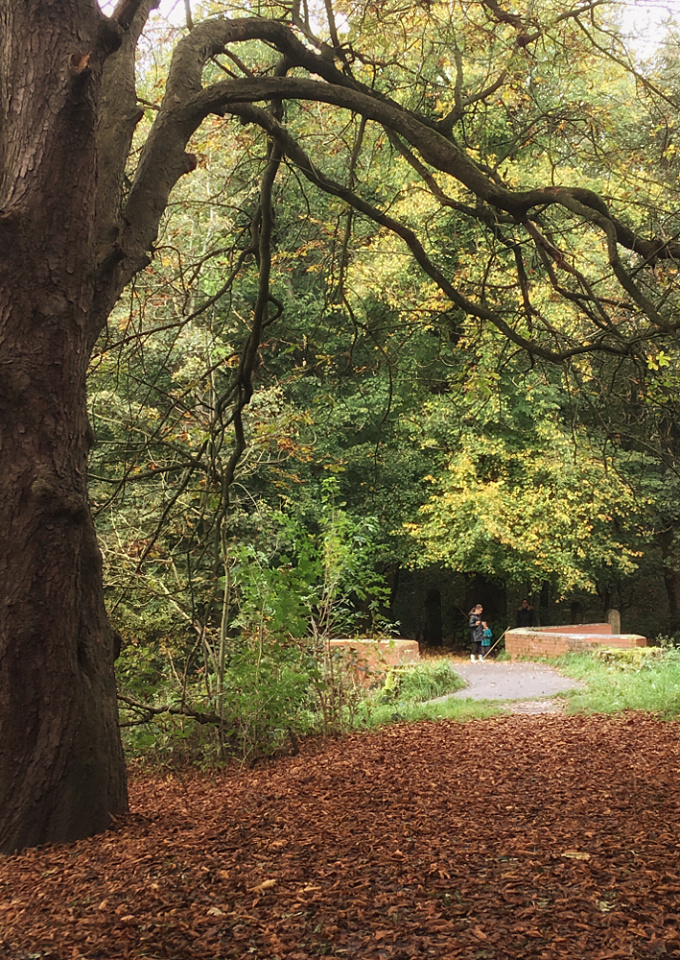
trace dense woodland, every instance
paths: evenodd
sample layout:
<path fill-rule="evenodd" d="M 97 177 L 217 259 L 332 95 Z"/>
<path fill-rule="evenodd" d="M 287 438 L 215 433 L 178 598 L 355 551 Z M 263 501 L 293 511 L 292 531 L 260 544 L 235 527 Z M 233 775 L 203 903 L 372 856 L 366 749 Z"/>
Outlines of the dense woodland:
<path fill-rule="evenodd" d="M 564 207 L 540 201 L 526 221 L 477 197 L 450 172 L 435 175 L 401 132 L 330 104 L 288 100 L 271 105 L 273 121 L 296 145 L 275 137 L 252 109 L 208 119 L 190 143 L 197 169 L 178 183 L 162 222 L 152 261 L 123 295 L 94 351 L 88 405 L 97 440 L 91 454 L 91 492 L 105 563 L 109 611 L 124 640 L 118 675 L 132 700 L 147 702 L 214 703 L 234 714 L 233 689 L 265 664 L 278 683 L 320 637 L 398 635 L 457 646 L 466 641 L 466 610 L 481 597 L 499 630 L 510 624 L 519 598 L 529 594 L 543 623 L 600 620 L 611 606 L 621 609 L 625 628 L 653 637 L 679 628 L 680 602 L 676 533 L 679 522 L 675 238 L 678 231 L 677 44 L 672 24 L 652 53 L 618 26 L 621 9 L 613 4 L 533 4 L 513 15 L 488 2 L 291 10 L 299 34 L 326 57 L 335 43 L 338 71 L 358 89 L 369 88 L 385 105 L 396 99 L 433 129 L 445 132 L 497 189 L 574 186 Z M 140 57 L 141 143 L 160 103 L 172 49 L 185 28 L 155 19 Z M 271 73 L 266 47 L 254 41 L 212 58 L 204 68 L 210 81 Z M 621 218 L 616 228 L 658 238 L 640 253 L 633 242 L 613 260 L 599 205 Z M 266 264 L 256 244 L 263 228 L 262 183 L 270 176 Z M 252 329 L 266 266 L 268 307 L 255 343 Z M 219 4 L 192 13 L 221 14 Z"/>
<path fill-rule="evenodd" d="M 531 597 L 543 623 L 598 619 L 618 607 L 626 629 L 652 637 L 680 632 L 679 238 L 678 35 L 671 16 L 651 46 L 636 40 L 626 5 L 607 0 L 392 2 L 259 3 L 257 7 L 122 0 L 115 6 L 72 0 L 53 18 L 50 2 L 1 3 L 0 234 L 0 361 L 12 371 L 1 392 L 8 472 L 2 497 L 0 636 L 10 664 L 0 696 L 9 738 L 25 744 L 26 758 L 7 759 L 6 791 L 27 801 L 0 837 L 4 849 L 73 834 L 72 791 L 90 768 L 82 747 L 44 774 L 45 733 L 37 718 L 30 736 L 11 736 L 18 687 L 69 730 L 103 729 L 101 769 L 119 768 L 113 681 L 106 652 L 114 645 L 122 721 L 133 750 L 158 735 L 150 720 L 179 718 L 173 735 L 209 741 L 222 757 L 246 714 L 254 740 L 270 730 L 336 729 L 346 705 L 333 678 L 325 641 L 338 636 L 405 636 L 456 647 L 463 639 L 468 605 L 482 599 L 498 632 L 511 622 L 520 597 Z M 64 813 L 46 813 L 45 826 L 25 828 L 27 808 L 65 782 Z M 124 809 L 124 788 L 111 773 L 101 776 L 102 810 Z M 83 682 L 35 668 L 48 635 L 50 664 L 78 664 Z M 45 41 L 28 73 L 17 53 L 34 34 Z M 73 47 L 66 83 L 56 52 Z M 87 499 L 104 563 L 100 570 Z M 23 108 L 26 88 L 35 94 L 32 112 Z"/>

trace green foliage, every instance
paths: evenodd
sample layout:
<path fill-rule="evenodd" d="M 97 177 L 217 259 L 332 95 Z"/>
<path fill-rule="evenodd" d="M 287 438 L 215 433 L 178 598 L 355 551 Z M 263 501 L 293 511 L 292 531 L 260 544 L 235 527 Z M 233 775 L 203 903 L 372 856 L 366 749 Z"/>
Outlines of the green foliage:
<path fill-rule="evenodd" d="M 163 697 L 168 674 L 172 669 L 181 650 L 161 638 L 152 643 L 141 643 L 124 638 L 120 655 L 116 662 L 116 672 L 119 689 L 126 695 L 152 703 Z"/>
<path fill-rule="evenodd" d="M 148 650 L 128 647 L 120 659 L 119 680 L 123 696 L 134 698 L 135 706 L 124 700 L 121 704 L 125 744 L 131 756 L 142 754 L 157 761 L 191 762 L 203 764 L 235 759 L 250 762 L 296 746 L 298 736 L 325 728 L 325 716 L 319 704 L 319 690 L 329 698 L 330 683 L 312 645 L 281 641 L 269 635 L 240 645 L 233 653 L 221 675 L 207 674 L 203 667 L 189 676 L 169 675 L 166 665 L 153 660 L 145 673 L 133 674 L 152 659 Z M 337 729 L 344 729 L 347 719 L 337 710 Z M 145 712 L 144 706 L 150 707 L 154 713 Z"/>
<path fill-rule="evenodd" d="M 160 233 L 155 258 L 117 309 L 98 347 L 91 382 L 91 409 L 97 440 L 91 460 L 92 496 L 103 546 L 110 609 L 128 644 L 118 670 L 125 690 L 156 704 L 186 704 L 223 715 L 223 748 L 233 734 L 243 757 L 275 749 L 287 729 L 340 729 L 352 722 L 357 695 L 325 641 L 331 636 L 379 634 L 391 628 L 385 577 L 403 565 L 437 565 L 528 589 L 548 584 L 559 597 L 578 589 L 608 598 L 638 577 L 638 564 L 660 533 L 667 537 L 663 573 L 675 571 L 678 552 L 668 531 L 680 522 L 680 489 L 676 432 L 679 356 L 668 336 L 677 312 L 677 268 L 621 253 L 622 266 L 659 306 L 660 323 L 647 327 L 642 303 L 618 289 L 602 231 L 577 206 L 543 205 L 524 222 L 490 206 L 447 172 L 423 177 L 418 156 L 383 128 L 330 105 L 285 103 L 285 125 L 326 174 L 395 217 L 418 237 L 453 289 L 487 311 L 469 317 L 388 229 L 307 183 L 292 162 L 277 172 L 269 291 L 281 314 L 265 327 L 250 404 L 237 414 L 237 378 L 249 340 L 261 269 L 250 247 L 260 221 L 258 198 L 268 139 L 256 127 L 209 117 L 192 140 L 199 168 L 179 183 Z M 677 236 L 677 154 L 666 92 L 678 84 L 670 50 L 649 87 L 610 53 L 618 41 L 606 4 L 591 12 L 587 30 L 556 1 L 518 4 L 514 14 L 538 39 L 523 47 L 512 19 L 498 19 L 489 5 L 459 0 L 444 4 L 343 9 L 342 39 L 354 78 L 439 124 L 500 190 L 564 183 L 598 191 L 626 225 Z M 144 100 L 159 101 L 170 51 L 159 44 L 142 65 Z M 270 49 L 249 41 L 228 69 L 245 75 L 271 73 Z M 548 365 L 541 356 L 558 348 L 574 352 L 563 368 Z M 206 65 L 205 81 L 222 77 L 218 61 Z M 594 358 L 582 350 L 600 340 L 608 351 Z M 514 346 L 528 339 L 536 350 L 529 359 Z M 218 17 L 224 7 L 210 3 L 204 9 Z"/>
<path fill-rule="evenodd" d="M 311 618 L 318 592 L 318 584 L 322 576 L 322 568 L 318 552 L 315 547 L 299 528 L 284 517 L 273 517 L 273 526 L 284 526 L 285 541 L 279 554 L 274 556 L 247 544 L 240 544 L 233 548 L 231 574 L 237 595 L 238 615 L 232 620 L 232 628 L 243 630 L 247 635 L 262 632 L 278 637 L 288 635 L 299 638 L 309 635 Z"/>
<path fill-rule="evenodd" d="M 267 551 L 242 544 L 233 549 L 234 562 L 231 573 L 238 598 L 239 614 L 232 625 L 248 632 L 263 629 L 276 636 L 286 634 L 297 638 L 350 636 L 359 630 L 363 636 L 385 631 L 387 625 L 380 613 L 380 605 L 385 597 L 384 580 L 377 569 L 381 546 L 376 540 L 378 525 L 372 517 L 355 518 L 346 509 L 346 504 L 337 498 L 338 484 L 334 478 L 324 480 L 314 532 L 304 527 L 301 522 L 281 512 L 269 514 L 269 528 L 273 536 Z"/>
<path fill-rule="evenodd" d="M 434 660 L 412 665 L 406 665 L 394 668 L 389 671 L 382 689 L 382 699 L 394 702 L 410 701 L 423 702 L 453 692 L 464 687 L 465 683 L 454 670 L 450 662 L 446 660 Z"/>
<path fill-rule="evenodd" d="M 153 766 L 168 766 L 174 768 L 192 765 L 215 765 L 218 752 L 218 743 L 214 728 L 200 724 L 188 717 L 166 712 L 154 715 L 153 720 L 141 723 L 123 708 L 121 712 L 122 724 L 121 730 L 124 750 L 129 760 Z"/>
<path fill-rule="evenodd" d="M 422 522 L 406 524 L 408 532 L 420 543 L 420 564 L 440 562 L 462 572 L 473 571 L 509 583 L 551 583 L 559 594 L 581 587 L 593 589 L 602 578 L 616 578 L 634 571 L 639 550 L 635 535 L 645 504 L 604 459 L 585 430 L 567 422 L 560 408 L 563 398 L 559 387 L 540 374 L 527 375 L 520 383 L 479 365 L 468 382 L 467 392 L 448 401 L 453 422 L 462 425 L 441 435 L 451 450 L 445 471 L 430 480 L 436 491 L 421 509 Z M 441 410 L 431 411 L 440 418 Z"/>
<path fill-rule="evenodd" d="M 336 499 L 336 483 L 326 480 L 317 531 L 313 537 L 293 518 L 279 512 L 266 514 L 270 539 L 268 551 L 244 544 L 237 545 L 225 559 L 227 571 L 218 584 L 223 603 L 219 623 L 202 627 L 193 643 L 163 640 L 159 647 L 148 642 L 126 643 L 117 671 L 123 692 L 157 711 L 163 704 L 169 709 L 145 719 L 158 730 L 158 752 L 166 753 L 178 738 L 185 754 L 191 744 L 203 758 L 237 756 L 248 761 L 276 752 L 308 731 L 339 732 L 351 725 L 357 694 L 353 674 L 357 666 L 329 647 L 329 637 L 355 631 L 368 618 L 374 630 L 380 618 L 376 608 L 382 595 L 381 579 L 375 572 L 371 519 L 353 520 Z M 191 720 L 178 723 L 169 710 L 212 716 L 213 739 L 199 734 Z M 128 742 L 134 751 L 149 740 L 148 731 L 141 737 L 137 732 L 128 734 Z"/>
<path fill-rule="evenodd" d="M 302 649 L 292 644 L 278 643 L 269 637 L 267 641 L 254 647 L 244 646 L 233 656 L 223 677 L 219 694 L 211 705 L 222 712 L 222 738 L 230 754 L 249 762 L 280 750 L 298 735 L 309 732 L 316 724 L 311 708 L 311 674 L 316 669 Z"/>
<path fill-rule="evenodd" d="M 367 674 L 365 667 L 354 652 L 332 647 L 328 638 L 316 637 L 312 648 L 313 666 L 310 672 L 310 679 L 314 692 L 314 708 L 318 728 L 325 735 L 342 733 L 354 726 L 357 708 L 371 679 Z"/>

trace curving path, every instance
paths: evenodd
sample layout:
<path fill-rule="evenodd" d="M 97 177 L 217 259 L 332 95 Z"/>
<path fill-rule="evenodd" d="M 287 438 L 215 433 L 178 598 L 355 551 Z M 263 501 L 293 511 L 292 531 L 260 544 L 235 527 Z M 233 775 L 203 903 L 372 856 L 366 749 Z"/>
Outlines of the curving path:
<path fill-rule="evenodd" d="M 561 703 L 553 698 L 568 690 L 584 687 L 581 682 L 564 676 L 556 669 L 544 664 L 520 661 L 494 661 L 474 662 L 457 658 L 453 663 L 454 669 L 468 683 L 465 688 L 436 700 L 444 700 L 449 698 L 499 701 L 503 700 L 514 701 L 510 710 L 514 713 L 552 713 L 561 711 Z"/>
<path fill-rule="evenodd" d="M 516 661 L 485 661 L 481 663 L 461 660 L 455 662 L 455 669 L 468 683 L 468 687 L 453 694 L 455 698 L 488 699 L 494 700 L 543 697 L 554 696 L 567 690 L 579 688 L 583 686 L 579 681 L 564 676 L 556 669 L 544 664 Z"/>

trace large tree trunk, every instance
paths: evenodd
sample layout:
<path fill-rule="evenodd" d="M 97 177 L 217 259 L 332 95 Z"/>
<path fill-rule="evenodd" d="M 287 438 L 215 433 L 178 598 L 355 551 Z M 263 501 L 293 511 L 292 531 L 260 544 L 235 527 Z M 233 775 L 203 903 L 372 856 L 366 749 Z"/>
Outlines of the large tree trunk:
<path fill-rule="evenodd" d="M 93 316 L 97 105 L 104 48 L 101 13 L 89 0 L 0 0 L 0 425 L 0 852 L 48 841 L 72 840 L 106 828 L 111 816 L 127 809 L 125 770 L 117 720 L 112 637 L 103 602 L 101 561 L 88 505 L 85 471 L 91 434 L 87 419 L 85 382 L 88 360 L 101 318 Z"/>

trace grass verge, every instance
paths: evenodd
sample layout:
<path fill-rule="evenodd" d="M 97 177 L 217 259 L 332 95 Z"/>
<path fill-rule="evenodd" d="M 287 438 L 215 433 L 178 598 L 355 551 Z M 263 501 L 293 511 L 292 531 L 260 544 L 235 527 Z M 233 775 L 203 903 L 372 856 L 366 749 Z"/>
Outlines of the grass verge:
<path fill-rule="evenodd" d="M 356 727 L 373 729 L 392 722 L 449 719 L 464 721 L 475 718 L 487 718 L 503 712 L 496 703 L 489 701 L 477 701 L 451 698 L 444 700 L 432 701 L 465 687 L 465 682 L 456 672 L 447 658 L 429 660 L 417 664 L 396 668 L 389 673 L 383 686 L 361 702 L 356 709 L 355 722 Z"/>
<path fill-rule="evenodd" d="M 666 650 L 662 656 L 620 657 L 610 657 L 591 654 L 570 654 L 551 662 L 566 675 L 581 681 L 586 685 L 584 689 L 568 691 L 564 695 L 567 700 L 567 711 L 572 714 L 583 713 L 597 713 L 610 714 L 630 710 L 642 710 L 671 719 L 680 715 L 680 650 Z"/>

